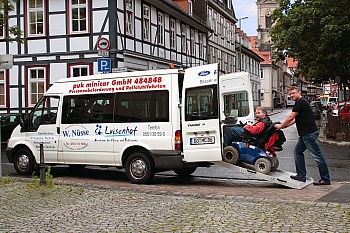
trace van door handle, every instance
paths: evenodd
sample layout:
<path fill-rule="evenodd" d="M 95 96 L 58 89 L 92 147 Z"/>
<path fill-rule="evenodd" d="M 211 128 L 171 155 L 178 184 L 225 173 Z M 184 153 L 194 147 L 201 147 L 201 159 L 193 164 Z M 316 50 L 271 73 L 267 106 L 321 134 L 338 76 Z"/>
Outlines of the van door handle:
<path fill-rule="evenodd" d="M 57 134 L 60 134 L 60 127 L 57 127 Z"/>

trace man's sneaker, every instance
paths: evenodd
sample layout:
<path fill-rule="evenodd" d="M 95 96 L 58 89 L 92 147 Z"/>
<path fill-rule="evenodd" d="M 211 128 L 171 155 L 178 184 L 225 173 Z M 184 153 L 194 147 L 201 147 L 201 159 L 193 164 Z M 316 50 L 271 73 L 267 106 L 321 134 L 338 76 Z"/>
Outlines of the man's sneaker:
<path fill-rule="evenodd" d="M 305 182 L 306 180 L 306 178 L 300 178 L 299 176 L 295 175 L 291 175 L 290 178 L 301 182 Z"/>
<path fill-rule="evenodd" d="M 324 180 L 320 180 L 317 182 L 313 182 L 314 185 L 330 185 L 331 184 L 330 181 Z"/>

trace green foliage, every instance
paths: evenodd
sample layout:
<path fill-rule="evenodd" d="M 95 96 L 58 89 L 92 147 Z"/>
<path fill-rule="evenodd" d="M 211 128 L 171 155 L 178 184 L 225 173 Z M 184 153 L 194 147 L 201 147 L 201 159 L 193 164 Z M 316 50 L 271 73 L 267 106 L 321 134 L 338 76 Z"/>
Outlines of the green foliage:
<path fill-rule="evenodd" d="M 9 178 L 11 177 L 5 176 L 0 176 L 0 185 L 4 185 L 14 182 Z"/>
<path fill-rule="evenodd" d="M 18 0 L 1 0 L 0 3 L 0 30 L 7 27 L 8 19 L 8 13 L 15 10 L 15 8 L 13 4 L 14 3 L 18 2 Z M 13 42 L 14 41 L 21 43 L 24 43 L 25 39 L 23 37 L 23 33 L 20 29 L 19 25 L 11 25 L 13 26 L 8 26 L 7 31 L 8 29 L 8 36 L 7 34 L 6 40 Z"/>
<path fill-rule="evenodd" d="M 46 183 L 45 186 L 51 188 L 54 186 L 53 181 L 52 183 L 53 176 L 51 174 L 51 169 L 50 165 L 47 169 L 47 171 L 45 173 L 45 179 Z M 35 171 L 32 175 L 32 182 L 28 184 L 30 187 L 37 188 L 41 186 L 40 183 L 40 179 L 36 176 L 35 175 Z"/>
<path fill-rule="evenodd" d="M 305 77 L 310 80 L 319 82 L 326 81 L 333 79 L 338 75 L 341 79 L 341 83 L 347 86 L 350 75 L 350 17 L 349 4 L 349 0 L 339 0 L 335 2 L 334 0 L 278 0 L 281 6 L 273 12 L 272 17 L 274 25 L 270 33 L 271 37 L 275 44 L 274 48 L 281 52 L 283 56 L 287 56 L 292 57 L 298 60 L 298 67 Z"/>

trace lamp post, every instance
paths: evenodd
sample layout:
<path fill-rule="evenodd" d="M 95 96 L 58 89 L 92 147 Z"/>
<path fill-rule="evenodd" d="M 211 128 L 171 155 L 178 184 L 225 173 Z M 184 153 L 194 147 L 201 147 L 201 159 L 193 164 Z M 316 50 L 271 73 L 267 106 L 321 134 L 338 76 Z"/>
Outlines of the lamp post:
<path fill-rule="evenodd" d="M 241 54 L 242 50 L 242 35 L 240 35 L 239 38 L 239 43 L 240 47 L 239 54 L 239 70 L 242 71 L 242 58 Z M 241 21 L 248 18 L 249 17 L 245 16 L 243 17 L 242 17 L 238 19 L 239 25 L 240 32 L 241 30 L 242 32 L 241 27 Z"/>

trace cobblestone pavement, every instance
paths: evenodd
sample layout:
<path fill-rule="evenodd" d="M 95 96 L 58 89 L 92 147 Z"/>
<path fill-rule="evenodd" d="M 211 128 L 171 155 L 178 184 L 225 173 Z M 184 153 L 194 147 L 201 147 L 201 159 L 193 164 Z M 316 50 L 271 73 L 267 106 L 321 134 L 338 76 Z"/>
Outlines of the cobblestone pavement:
<path fill-rule="evenodd" d="M 0 232 L 350 232 L 350 205 L 346 204 L 293 200 L 284 199 L 283 195 L 279 199 L 239 196 L 231 196 L 216 192 L 214 186 L 211 192 L 206 193 L 197 188 L 197 192 L 187 191 L 180 187 L 176 190 L 172 190 L 163 185 L 156 190 L 153 185 L 134 185 L 121 182 L 111 186 L 109 183 L 93 184 L 89 181 L 78 182 L 71 180 L 61 181 L 54 179 L 59 183 L 50 188 L 49 186 L 36 187 L 29 181 L 17 180 L 5 183 L 5 178 L 0 183 Z M 260 187 L 260 190 L 268 189 L 276 187 Z"/>

